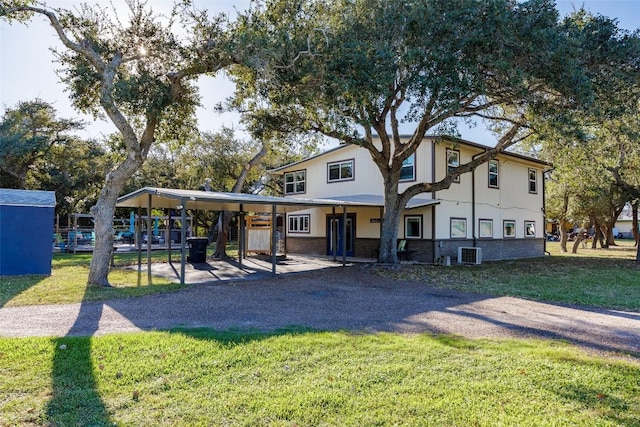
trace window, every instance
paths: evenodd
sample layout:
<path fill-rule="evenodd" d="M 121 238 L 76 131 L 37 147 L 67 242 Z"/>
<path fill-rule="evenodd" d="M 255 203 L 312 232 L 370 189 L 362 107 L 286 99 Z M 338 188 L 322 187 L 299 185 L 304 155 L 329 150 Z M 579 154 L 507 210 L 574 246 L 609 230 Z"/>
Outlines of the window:
<path fill-rule="evenodd" d="M 528 173 L 529 193 L 537 193 L 537 171 L 534 169 L 530 169 L 529 168 Z"/>
<path fill-rule="evenodd" d="M 463 239 L 467 237 L 466 230 L 466 218 L 451 218 L 451 225 L 450 234 L 452 239 Z"/>
<path fill-rule="evenodd" d="M 354 179 L 353 171 L 354 167 L 354 160 L 346 160 L 348 161 L 343 161 L 331 163 L 328 164 L 328 182 L 332 182 L 350 180 Z"/>
<path fill-rule="evenodd" d="M 405 237 L 408 239 L 418 239 L 422 238 L 422 216 L 405 216 Z"/>
<path fill-rule="evenodd" d="M 290 215 L 288 218 L 288 231 L 291 233 L 309 233 L 310 215 Z"/>
<path fill-rule="evenodd" d="M 451 174 L 453 169 L 460 166 L 460 154 L 458 150 L 446 149 L 447 163 L 447 174 Z M 454 182 L 460 182 L 460 178 L 459 176 L 454 179 Z"/>
<path fill-rule="evenodd" d="M 515 221 L 511 220 L 506 220 L 504 221 L 503 222 L 503 237 L 508 238 L 515 238 L 516 234 L 516 226 Z"/>
<path fill-rule="evenodd" d="M 525 221 L 525 237 L 535 237 L 535 221 Z"/>
<path fill-rule="evenodd" d="M 490 160 L 488 163 L 488 186 L 492 188 L 499 188 L 499 162 L 496 160 Z"/>
<path fill-rule="evenodd" d="M 479 238 L 493 238 L 493 221 L 490 219 L 480 219 L 479 222 Z"/>
<path fill-rule="evenodd" d="M 292 194 L 305 193 L 306 189 L 306 173 L 305 169 L 300 171 L 290 172 L 285 174 L 285 194 Z"/>
<path fill-rule="evenodd" d="M 410 181 L 415 180 L 415 152 L 404 161 L 403 162 L 400 177 L 400 181 Z"/>

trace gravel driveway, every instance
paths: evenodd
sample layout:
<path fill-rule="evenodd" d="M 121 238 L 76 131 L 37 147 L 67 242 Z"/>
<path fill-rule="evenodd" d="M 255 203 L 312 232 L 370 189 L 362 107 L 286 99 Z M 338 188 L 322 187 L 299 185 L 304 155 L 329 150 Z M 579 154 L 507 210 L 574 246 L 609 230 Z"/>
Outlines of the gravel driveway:
<path fill-rule="evenodd" d="M 381 277 L 364 267 L 356 265 L 252 280 L 222 281 L 211 284 L 199 284 L 179 292 L 128 299 L 76 304 L 0 308 L 0 337 L 91 335 L 184 327 L 208 327 L 220 330 L 243 328 L 267 331 L 294 325 L 329 330 L 451 333 L 471 338 L 520 337 L 552 338 L 570 341 L 591 351 L 604 352 L 626 352 L 640 358 L 640 313 L 588 308 L 532 301 L 510 297 L 497 297 L 432 288 L 427 283 L 398 281 Z"/>

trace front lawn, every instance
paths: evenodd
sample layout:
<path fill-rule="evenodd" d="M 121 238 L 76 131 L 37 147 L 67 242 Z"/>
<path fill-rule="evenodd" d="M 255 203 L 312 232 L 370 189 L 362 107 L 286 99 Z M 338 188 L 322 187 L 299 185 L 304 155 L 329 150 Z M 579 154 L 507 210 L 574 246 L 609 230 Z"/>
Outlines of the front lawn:
<path fill-rule="evenodd" d="M 426 265 L 404 265 L 398 270 L 379 269 L 379 274 L 396 279 L 424 281 L 432 286 L 493 295 L 522 297 L 531 299 L 602 307 L 607 308 L 640 311 L 640 263 L 635 262 L 636 250 L 630 242 L 620 242 L 620 246 L 607 249 L 579 249 L 578 254 L 561 254 L 558 242 L 549 242 L 547 246 L 551 255 L 539 258 L 507 261 L 488 262 L 475 266 L 464 266 L 437 267 Z"/>
<path fill-rule="evenodd" d="M 548 246 L 551 256 L 532 259 L 492 262 L 486 262 L 478 266 L 453 266 L 449 267 L 403 264 L 398 270 L 378 269 L 378 273 L 392 279 L 425 281 L 426 285 L 494 295 L 505 295 L 554 302 L 577 304 L 635 311 L 640 311 L 640 263 L 635 262 L 635 249 L 630 242 L 622 242 L 618 247 L 607 249 L 580 249 L 578 254 L 560 254 L 558 242 L 550 242 Z M 185 287 L 162 278 L 154 277 L 151 284 L 147 283 L 146 268 L 141 275 L 134 271 L 116 268 L 111 271 L 109 278 L 114 287 L 104 288 L 85 287 L 91 254 L 54 254 L 52 276 L 4 276 L 0 288 L 0 306 L 73 303 L 132 297 L 155 293 L 171 292 Z M 118 267 L 137 263 L 137 254 L 133 253 L 116 254 L 115 262 Z M 166 262 L 166 252 L 153 252 L 153 262 Z"/>
<path fill-rule="evenodd" d="M 537 426 L 640 426 L 640 363 L 589 356 L 569 344 L 530 340 L 470 340 L 449 336 L 381 334 L 353 334 L 345 332 L 282 331 L 271 334 L 223 333 L 202 329 L 75 338 L 0 339 L 0 425 L 150 425 L 165 426 L 202 425 L 255 426 Z"/>

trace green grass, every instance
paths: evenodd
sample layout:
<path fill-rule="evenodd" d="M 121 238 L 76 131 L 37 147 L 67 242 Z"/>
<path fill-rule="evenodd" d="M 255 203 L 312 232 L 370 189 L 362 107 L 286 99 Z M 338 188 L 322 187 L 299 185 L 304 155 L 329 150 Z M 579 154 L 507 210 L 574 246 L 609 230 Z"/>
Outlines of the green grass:
<path fill-rule="evenodd" d="M 110 425 L 355 426 L 445 426 L 593 426 L 640 426 L 640 363 L 607 359 L 588 355 L 567 344 L 538 341 L 469 340 L 450 336 L 332 333 L 290 330 L 272 334 L 218 333 L 203 329 L 76 338 L 0 339 L 0 425 Z"/>
<path fill-rule="evenodd" d="M 551 255 L 541 258 L 494 262 L 486 262 L 477 266 L 461 266 L 441 267 L 426 265 L 404 265 L 398 270 L 378 269 L 379 274 L 396 279 L 405 280 L 422 280 L 432 286 L 493 295 L 506 295 L 532 299 L 636 311 L 640 311 L 640 263 L 635 262 L 636 249 L 629 243 L 620 243 L 620 246 L 607 249 L 579 249 L 578 254 L 561 254 L 559 243 L 552 242 L 547 245 Z"/>
<path fill-rule="evenodd" d="M 172 292 L 190 286 L 174 283 L 165 278 L 157 277 L 152 277 L 152 284 L 147 283 L 146 266 L 146 252 L 142 254 L 143 273 L 139 275 L 137 271 L 128 270 L 121 267 L 136 265 L 138 261 L 138 255 L 134 252 L 128 253 L 116 253 L 114 259 L 115 268 L 110 271 L 109 278 L 112 288 L 86 287 L 92 253 L 54 253 L 52 264 L 52 272 L 50 276 L 35 275 L 13 276 L 2 276 L 0 287 L 0 306 L 15 306 L 74 303 L 85 301 L 102 301 L 110 299 L 126 298 L 158 293 Z M 166 251 L 152 251 L 152 262 L 166 262 L 168 258 Z M 180 253 L 172 250 L 172 258 L 173 262 L 179 262 Z M 226 252 L 231 256 L 237 256 L 237 250 L 234 245 Z M 213 249 L 209 249 L 209 254 L 213 253 Z"/>

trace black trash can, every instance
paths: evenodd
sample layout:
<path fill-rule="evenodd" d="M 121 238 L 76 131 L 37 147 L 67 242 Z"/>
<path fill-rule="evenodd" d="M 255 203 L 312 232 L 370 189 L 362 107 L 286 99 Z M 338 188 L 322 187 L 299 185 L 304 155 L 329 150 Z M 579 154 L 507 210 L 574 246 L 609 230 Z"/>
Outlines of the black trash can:
<path fill-rule="evenodd" d="M 189 246 L 189 263 L 205 263 L 207 254 L 208 238 L 206 237 L 195 237 L 186 239 Z"/>

